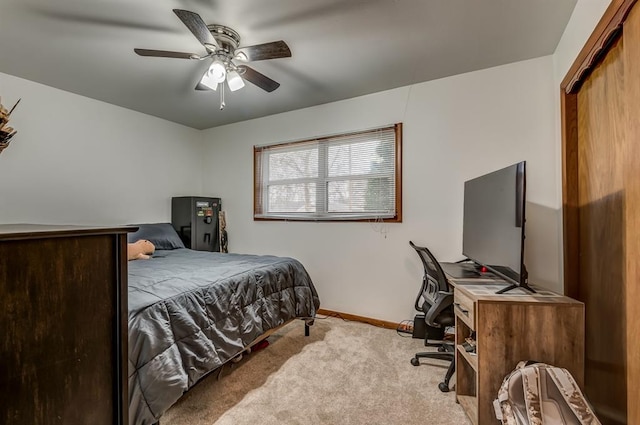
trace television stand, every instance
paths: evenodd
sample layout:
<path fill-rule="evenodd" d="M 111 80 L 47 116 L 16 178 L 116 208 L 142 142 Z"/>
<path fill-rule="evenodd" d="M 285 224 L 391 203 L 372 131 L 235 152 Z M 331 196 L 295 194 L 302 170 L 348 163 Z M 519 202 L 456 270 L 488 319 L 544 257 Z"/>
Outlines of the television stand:
<path fill-rule="evenodd" d="M 518 284 L 513 284 L 496 292 L 496 294 L 501 294 L 509 291 L 516 288 L 520 288 L 524 290 L 528 291 L 534 294 L 537 292 L 534 289 L 529 286 L 528 281 L 528 272 L 526 268 L 523 263 L 523 265 L 522 276 L 524 280 L 524 283 Z"/>
<path fill-rule="evenodd" d="M 527 284 L 525 285 L 512 284 L 508 286 L 497 291 L 496 294 L 502 294 L 514 289 L 522 289 L 530 292 L 535 294 L 536 292 L 534 289 Z"/>

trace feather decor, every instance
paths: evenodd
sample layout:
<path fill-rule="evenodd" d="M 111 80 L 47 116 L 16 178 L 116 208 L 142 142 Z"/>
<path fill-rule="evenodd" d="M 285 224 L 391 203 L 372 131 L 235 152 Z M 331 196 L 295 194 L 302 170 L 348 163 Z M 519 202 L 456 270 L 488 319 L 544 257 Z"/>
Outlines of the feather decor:
<path fill-rule="evenodd" d="M 2 105 L 0 97 L 0 153 L 9 146 L 10 140 L 16 135 L 17 131 L 8 125 L 10 117 L 13 112 L 20 101 L 20 98 L 9 111 Z"/>

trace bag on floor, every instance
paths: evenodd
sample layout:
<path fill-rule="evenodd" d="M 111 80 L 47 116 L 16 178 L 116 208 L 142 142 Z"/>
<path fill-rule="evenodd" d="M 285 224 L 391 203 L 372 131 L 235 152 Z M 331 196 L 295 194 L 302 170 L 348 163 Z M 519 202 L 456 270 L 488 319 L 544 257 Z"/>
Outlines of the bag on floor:
<path fill-rule="evenodd" d="M 496 417 L 505 425 L 601 425 L 573 377 L 566 369 L 552 366 L 542 363 L 520 362 L 514 370 L 504 380 L 498 392 L 498 397 L 494 402 Z"/>

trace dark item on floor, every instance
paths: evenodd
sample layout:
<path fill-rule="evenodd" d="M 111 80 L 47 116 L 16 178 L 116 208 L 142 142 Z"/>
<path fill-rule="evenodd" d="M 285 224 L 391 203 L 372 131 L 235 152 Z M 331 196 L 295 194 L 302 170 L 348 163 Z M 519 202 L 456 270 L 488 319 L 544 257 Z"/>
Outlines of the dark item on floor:
<path fill-rule="evenodd" d="M 269 345 L 269 341 L 266 339 L 264 339 L 252 346 L 251 351 L 254 352 L 261 350 L 268 347 Z"/>
<path fill-rule="evenodd" d="M 415 315 L 413 325 L 412 337 L 417 339 L 421 339 L 425 341 L 425 345 L 427 345 L 427 341 L 432 340 L 441 340 L 445 339 L 445 327 L 435 327 L 428 325 L 425 321 L 425 315 L 420 313 Z"/>

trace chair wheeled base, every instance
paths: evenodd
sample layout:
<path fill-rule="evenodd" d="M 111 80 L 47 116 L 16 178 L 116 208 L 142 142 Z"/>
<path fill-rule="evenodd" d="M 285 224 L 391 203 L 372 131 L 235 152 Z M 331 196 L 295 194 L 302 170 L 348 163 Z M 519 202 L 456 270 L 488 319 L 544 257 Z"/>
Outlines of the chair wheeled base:
<path fill-rule="evenodd" d="M 450 363 L 443 381 L 437 385 L 441 392 L 450 392 L 449 386 L 450 380 L 455 370 L 455 362 L 453 348 L 454 347 L 447 344 L 439 346 L 438 352 L 422 352 L 416 353 L 414 357 L 410 360 L 413 366 L 420 366 L 420 358 L 428 358 L 449 361 Z"/>

